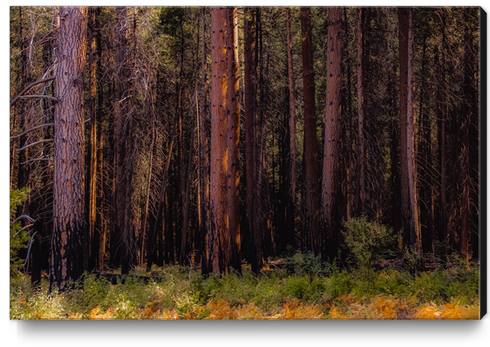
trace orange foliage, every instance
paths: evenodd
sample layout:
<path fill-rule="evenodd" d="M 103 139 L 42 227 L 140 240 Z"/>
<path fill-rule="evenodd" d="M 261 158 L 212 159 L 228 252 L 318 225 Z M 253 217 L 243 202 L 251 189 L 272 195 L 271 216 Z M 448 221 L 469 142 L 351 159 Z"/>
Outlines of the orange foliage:
<path fill-rule="evenodd" d="M 214 320 L 237 319 L 237 314 L 229 305 L 226 299 L 222 299 L 218 301 L 212 299 L 206 306 L 211 312 L 207 319 Z"/>
<path fill-rule="evenodd" d="M 439 308 L 433 303 L 425 305 L 419 308 L 412 318 L 417 319 L 439 319 L 458 320 L 475 319 L 479 319 L 479 306 L 471 307 L 472 306 L 467 307 L 459 305 L 459 307 L 452 299 L 450 303 L 446 303 Z"/>
<path fill-rule="evenodd" d="M 91 311 L 91 314 L 87 314 L 87 317 L 91 320 L 107 320 L 112 318 L 113 310 L 114 309 L 109 308 L 106 312 L 105 314 L 99 314 L 97 313 L 101 310 L 97 307 Z"/>
<path fill-rule="evenodd" d="M 285 311 L 283 315 L 282 319 L 319 319 L 323 316 L 323 312 L 321 310 L 320 306 L 316 305 L 306 305 L 300 302 L 296 298 L 292 301 L 287 303 L 284 308 Z"/>

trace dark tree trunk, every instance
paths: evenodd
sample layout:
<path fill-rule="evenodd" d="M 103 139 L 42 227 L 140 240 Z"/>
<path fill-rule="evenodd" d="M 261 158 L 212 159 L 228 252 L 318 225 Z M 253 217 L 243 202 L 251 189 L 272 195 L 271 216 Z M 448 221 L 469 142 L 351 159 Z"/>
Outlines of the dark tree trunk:
<path fill-rule="evenodd" d="M 311 10 L 307 7 L 302 7 L 300 17 L 301 21 L 302 43 L 303 71 L 304 107 L 304 134 L 305 142 L 304 149 L 305 171 L 306 217 L 303 245 L 304 248 L 318 254 L 320 250 L 319 213 L 320 209 L 319 178 L 318 155 L 318 142 L 316 132 L 315 93 L 315 88 L 313 64 L 312 30 L 311 21 Z"/>
<path fill-rule="evenodd" d="M 287 41 L 288 71 L 289 93 L 289 148 L 288 167 L 289 171 L 288 175 L 289 191 L 287 202 L 286 214 L 287 218 L 286 226 L 287 230 L 286 243 L 292 246 L 294 245 L 295 229 L 295 207 L 296 185 L 296 141 L 295 96 L 295 84 L 293 68 L 292 42 L 291 31 L 291 21 L 290 10 L 289 6 L 286 10 L 286 17 Z"/>
<path fill-rule="evenodd" d="M 358 153 L 357 186 L 358 184 L 356 199 L 356 207 L 357 215 L 363 215 L 365 211 L 366 190 L 365 189 L 365 170 L 366 162 L 365 143 L 364 128 L 365 130 L 364 121 L 365 112 L 364 91 L 364 56 L 363 49 L 364 43 L 362 19 L 363 15 L 363 11 L 361 7 L 358 9 L 357 32 L 357 94 L 358 116 Z"/>
<path fill-rule="evenodd" d="M 325 248 L 324 257 L 332 261 L 337 254 L 338 246 L 338 222 L 339 217 L 336 213 L 337 196 L 339 184 L 339 159 L 340 125 L 341 97 L 340 93 L 341 85 L 341 8 L 329 8 L 328 17 L 327 69 L 326 86 L 326 106 L 323 163 L 322 188 L 321 192 L 322 212 L 322 222 L 324 230 Z M 315 254 L 320 250 L 317 247 Z"/>
<path fill-rule="evenodd" d="M 98 151 L 97 136 L 97 124 L 98 112 L 96 106 L 96 95 L 97 91 L 96 82 L 96 42 L 94 33 L 95 25 L 95 7 L 90 7 L 88 11 L 88 25 L 87 40 L 88 62 L 87 62 L 89 74 L 88 83 L 89 94 L 88 103 L 88 112 L 89 120 L 87 123 L 88 130 L 87 151 L 86 159 L 87 163 L 85 202 L 85 219 L 87 224 L 86 229 L 84 251 L 84 267 L 87 271 L 91 271 L 95 268 L 98 242 L 95 238 L 96 216 L 97 206 L 96 207 L 97 181 L 97 155 Z"/>
<path fill-rule="evenodd" d="M 200 193 L 201 205 L 201 217 L 200 224 L 202 260 L 202 273 L 206 276 L 209 272 L 209 256 L 207 244 L 208 244 L 209 218 L 209 150 L 207 126 L 208 113 L 207 96 L 207 58 L 206 35 L 206 11 L 205 7 L 201 7 L 202 41 L 202 65 L 201 110 L 199 120 L 200 152 L 200 183 L 201 189 Z"/>
<path fill-rule="evenodd" d="M 401 177 L 401 194 L 402 224 L 404 232 L 404 241 L 407 246 L 416 246 L 420 251 L 420 236 L 418 232 L 415 183 L 414 140 L 414 130 L 415 122 L 413 104 L 413 29 L 412 8 L 399 8 L 399 21 L 400 25 L 399 36 L 400 78 L 400 123 Z"/>
<path fill-rule="evenodd" d="M 257 225 L 256 209 L 253 205 L 256 200 L 257 189 L 256 178 L 256 92 L 257 75 L 255 35 L 256 37 L 255 18 L 256 9 L 247 7 L 244 18 L 244 104 L 245 146 L 246 184 L 247 188 L 246 195 L 246 200 L 248 224 L 248 229 L 250 238 L 249 245 L 250 252 L 249 259 L 253 270 L 256 274 L 260 271 L 262 260 L 262 240 Z"/>

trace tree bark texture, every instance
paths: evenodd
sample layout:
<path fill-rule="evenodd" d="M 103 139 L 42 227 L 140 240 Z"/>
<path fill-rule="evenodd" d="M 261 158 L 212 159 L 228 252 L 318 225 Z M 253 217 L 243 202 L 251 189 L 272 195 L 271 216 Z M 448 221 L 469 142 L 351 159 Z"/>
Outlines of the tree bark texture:
<path fill-rule="evenodd" d="M 212 271 L 219 276 L 223 273 L 224 265 L 227 261 L 223 249 L 227 243 L 226 237 L 227 223 L 227 189 L 226 191 L 228 166 L 227 143 L 226 139 L 227 133 L 227 97 L 228 79 L 226 65 L 226 32 L 227 10 L 221 7 L 213 7 L 211 11 L 211 56 L 212 60 L 211 67 L 211 149 L 210 182 L 210 226 L 209 237 L 210 263 Z"/>
<path fill-rule="evenodd" d="M 286 11 L 287 47 L 288 65 L 289 98 L 289 180 L 289 200 L 287 204 L 287 227 L 289 230 L 287 234 L 287 244 L 292 246 L 294 242 L 295 227 L 294 226 L 296 186 L 296 132 L 295 97 L 295 84 L 293 66 L 292 42 L 291 27 L 291 21 L 290 8 L 287 6 Z"/>
<path fill-rule="evenodd" d="M 358 196 L 356 197 L 357 205 L 357 211 L 358 215 L 362 215 L 364 212 L 366 195 L 365 184 L 365 152 L 364 121 L 365 113 L 364 90 L 363 44 L 364 44 L 362 19 L 363 9 L 359 7 L 358 11 L 357 28 L 357 94 L 358 116 L 358 178 L 357 176 L 358 184 Z"/>
<path fill-rule="evenodd" d="M 61 7 L 60 12 L 60 23 L 58 43 L 58 66 L 56 74 L 56 96 L 58 101 L 55 107 L 55 116 L 54 192 L 52 249 L 50 283 L 58 286 L 60 290 L 64 289 L 66 281 L 79 279 L 83 272 L 83 255 L 84 235 L 83 231 L 84 217 L 84 130 L 83 107 L 84 94 L 83 90 L 84 72 L 86 57 L 86 40 L 88 7 Z"/>
<path fill-rule="evenodd" d="M 401 170 L 400 174 L 401 182 L 401 206 L 403 218 L 402 225 L 404 232 L 404 241 L 407 246 L 416 246 L 420 250 L 420 237 L 417 226 L 417 216 L 415 182 L 414 139 L 414 128 L 415 124 L 414 111 L 413 86 L 413 8 L 399 8 L 399 48 L 400 70 L 400 130 Z"/>
<path fill-rule="evenodd" d="M 327 65 L 326 90 L 326 104 L 325 127 L 321 197 L 323 222 L 325 233 L 324 237 L 326 242 L 326 254 L 332 261 L 336 254 L 337 244 L 336 233 L 338 229 L 335 221 L 339 218 L 335 213 L 337 191 L 339 183 L 339 147 L 340 135 L 341 97 L 340 93 L 341 83 L 341 9 L 336 7 L 334 8 L 329 8 L 328 17 Z M 318 248 L 314 250 L 318 253 Z"/>
<path fill-rule="evenodd" d="M 246 183 L 247 188 L 246 193 L 246 205 L 250 240 L 249 244 L 250 248 L 250 260 L 253 271 L 257 273 L 260 269 L 262 260 L 262 238 L 257 225 L 256 207 L 254 207 L 257 191 L 256 170 L 256 93 L 257 89 L 256 40 L 256 26 L 255 24 L 256 8 L 246 8 L 244 19 L 244 115 L 245 137 L 245 147 Z"/>
<path fill-rule="evenodd" d="M 230 256 L 230 265 L 236 270 L 241 272 L 240 249 L 240 210 L 239 187 L 240 176 L 239 167 L 240 106 L 239 99 L 239 69 L 238 34 L 238 12 L 236 7 L 227 7 L 227 73 L 228 77 L 227 96 L 227 112 L 228 116 L 227 125 L 227 148 L 228 155 L 227 192 L 228 198 L 227 220 L 229 239 L 228 245 Z"/>
<path fill-rule="evenodd" d="M 305 141 L 304 148 L 305 172 L 306 217 L 303 241 L 303 248 L 318 254 L 320 248 L 319 217 L 320 206 L 319 181 L 318 152 L 318 143 L 316 131 L 315 90 L 313 63 L 312 29 L 311 24 L 311 9 L 307 7 L 302 7 L 300 17 L 301 22 L 302 44 L 303 72 L 304 106 L 304 137 Z"/>

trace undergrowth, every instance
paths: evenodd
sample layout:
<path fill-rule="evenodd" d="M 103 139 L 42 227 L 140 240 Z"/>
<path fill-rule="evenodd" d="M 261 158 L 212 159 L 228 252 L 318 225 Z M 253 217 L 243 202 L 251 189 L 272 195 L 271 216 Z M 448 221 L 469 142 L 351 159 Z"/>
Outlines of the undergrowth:
<path fill-rule="evenodd" d="M 334 266 L 322 271 L 303 271 L 296 274 L 279 271 L 257 275 L 246 269 L 240 274 L 233 272 L 219 278 L 212 275 L 206 278 L 186 267 L 174 266 L 153 269 L 151 273 L 136 271 L 132 274 L 152 276 L 147 284 L 130 274 L 123 283 L 111 284 L 106 279 L 87 274 L 72 286 L 72 290 L 60 293 L 55 289 L 48 294 L 49 283 L 44 278 L 36 291 L 31 288 L 28 277 L 10 281 L 10 319 L 136 319 L 313 319 L 479 319 L 479 267 L 457 264 L 451 267 L 411 275 L 409 271 L 390 268 L 379 270 L 362 268 L 343 272 Z"/>

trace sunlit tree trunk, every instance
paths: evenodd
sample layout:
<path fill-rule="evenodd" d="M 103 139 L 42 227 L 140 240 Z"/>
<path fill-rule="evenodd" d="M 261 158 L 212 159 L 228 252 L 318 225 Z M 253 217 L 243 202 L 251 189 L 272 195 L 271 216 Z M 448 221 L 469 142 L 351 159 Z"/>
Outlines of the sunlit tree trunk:
<path fill-rule="evenodd" d="M 239 167 L 239 147 L 240 121 L 239 84 L 238 24 L 238 11 L 236 7 L 229 7 L 227 15 L 227 74 L 228 78 L 227 95 L 228 120 L 227 121 L 228 171 L 227 176 L 228 182 L 227 186 L 228 214 L 228 222 L 230 265 L 236 270 L 241 272 L 240 249 L 240 215 L 239 180 L 240 176 Z"/>
<path fill-rule="evenodd" d="M 58 286 L 61 290 L 65 289 L 65 281 L 78 279 L 83 274 L 84 214 L 84 128 L 83 105 L 84 96 L 83 89 L 86 54 L 86 40 L 88 7 L 61 7 L 60 12 L 60 24 L 58 42 L 58 66 L 56 74 L 56 96 L 58 100 L 55 107 L 55 134 L 53 216 L 52 255 L 51 259 L 50 284 Z"/>
<path fill-rule="evenodd" d="M 89 121 L 87 123 L 88 130 L 87 153 L 86 198 L 85 200 L 86 204 L 85 208 L 86 214 L 85 218 L 87 223 L 85 241 L 84 268 L 89 271 L 94 270 L 97 254 L 96 252 L 97 248 L 93 246 L 97 245 L 95 238 L 96 216 L 97 158 L 97 121 L 96 94 L 97 90 L 96 83 L 96 42 L 94 33 L 95 25 L 95 7 L 90 7 L 88 11 L 88 28 L 87 37 L 88 63 L 87 61 L 89 75 L 88 80 L 89 97 L 88 102 Z"/>
<path fill-rule="evenodd" d="M 213 7 L 211 11 L 211 56 L 212 60 L 211 69 L 211 80 L 212 84 L 211 97 L 211 149 L 210 186 L 210 229 L 209 233 L 210 265 L 213 272 L 220 276 L 223 272 L 223 264 L 227 262 L 222 250 L 226 243 L 227 217 L 227 190 L 226 192 L 228 162 L 226 137 L 227 133 L 227 95 L 228 79 L 226 65 L 226 30 L 227 12 L 226 8 Z"/>

